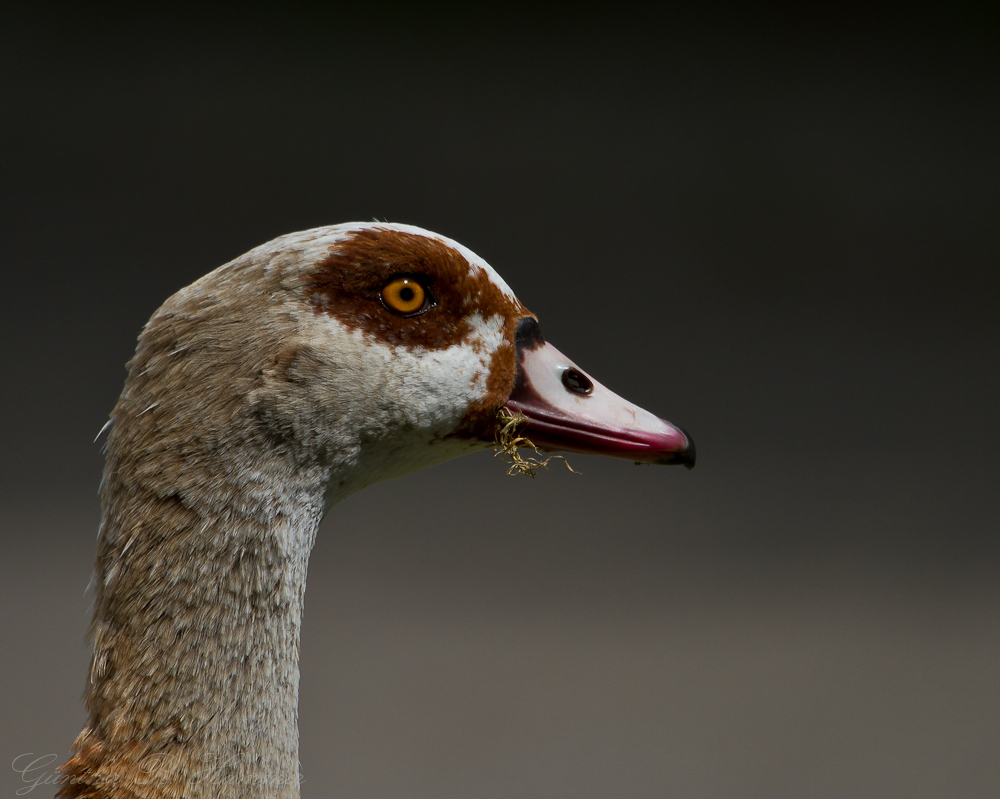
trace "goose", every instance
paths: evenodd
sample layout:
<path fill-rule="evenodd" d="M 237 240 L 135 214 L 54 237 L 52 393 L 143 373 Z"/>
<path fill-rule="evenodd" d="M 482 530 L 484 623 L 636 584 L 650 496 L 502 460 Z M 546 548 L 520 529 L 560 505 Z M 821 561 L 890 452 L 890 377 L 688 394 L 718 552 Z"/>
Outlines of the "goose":
<path fill-rule="evenodd" d="M 642 463 L 695 465 L 695 445 L 684 431 L 612 393 L 544 339 L 536 318 L 486 262 L 458 242 L 418 227 L 376 222 L 334 225 L 281 236 L 216 269 L 172 296 L 156 311 L 141 332 L 123 390 L 108 422 L 90 636 L 93 649 L 86 690 L 87 721 L 61 771 L 61 799 L 151 799 L 155 797 L 299 797 L 298 734 L 299 638 L 308 560 L 322 516 L 335 503 L 362 488 L 495 444 L 499 429 L 517 425 L 518 444 L 526 439 L 542 450 L 605 454 Z"/>

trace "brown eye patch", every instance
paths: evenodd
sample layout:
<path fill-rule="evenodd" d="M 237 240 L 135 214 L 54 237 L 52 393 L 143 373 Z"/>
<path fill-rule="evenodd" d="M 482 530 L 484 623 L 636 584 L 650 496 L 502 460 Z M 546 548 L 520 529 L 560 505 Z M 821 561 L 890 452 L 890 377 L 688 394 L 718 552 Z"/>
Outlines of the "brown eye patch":
<path fill-rule="evenodd" d="M 505 332 L 512 343 L 515 319 L 528 313 L 520 304 L 506 296 L 481 269 L 470 264 L 460 252 L 435 238 L 373 226 L 353 232 L 330 248 L 330 254 L 318 263 L 308 280 L 308 296 L 316 312 L 329 314 L 350 330 L 358 330 L 371 339 L 390 346 L 421 347 L 430 350 L 442 349 L 468 342 L 472 331 L 471 320 L 476 313 L 485 319 L 499 314 L 505 321 Z M 393 307 L 385 291 L 397 278 L 414 278 L 433 299 L 431 306 L 418 313 L 402 311 Z M 399 291 L 398 300 L 407 308 L 402 285 L 389 292 Z"/>

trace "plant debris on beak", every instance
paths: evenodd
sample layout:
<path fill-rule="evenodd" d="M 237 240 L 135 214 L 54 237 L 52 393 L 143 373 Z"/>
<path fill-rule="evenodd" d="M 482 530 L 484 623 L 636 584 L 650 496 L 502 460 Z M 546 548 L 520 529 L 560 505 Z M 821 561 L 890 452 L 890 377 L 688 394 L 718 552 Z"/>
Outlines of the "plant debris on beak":
<path fill-rule="evenodd" d="M 549 462 L 554 459 L 562 460 L 569 471 L 578 474 L 563 456 L 553 455 L 540 460 L 534 457 L 523 457 L 518 448 L 531 449 L 535 454 L 541 456 L 540 450 L 527 438 L 517 435 L 517 430 L 529 421 L 527 416 L 513 411 L 505 406 L 498 411 L 498 418 L 501 423 L 496 435 L 494 456 L 505 456 L 509 463 L 508 475 L 521 474 L 533 479 L 538 468 L 547 468 Z"/>

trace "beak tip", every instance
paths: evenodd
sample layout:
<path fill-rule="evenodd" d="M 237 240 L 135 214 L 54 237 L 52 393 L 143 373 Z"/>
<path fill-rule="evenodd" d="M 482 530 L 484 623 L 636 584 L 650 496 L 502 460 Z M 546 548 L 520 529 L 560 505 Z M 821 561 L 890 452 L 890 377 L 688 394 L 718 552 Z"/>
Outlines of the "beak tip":
<path fill-rule="evenodd" d="M 694 442 L 690 435 L 685 432 L 685 437 L 688 441 L 688 445 L 684 452 L 685 458 L 684 464 L 688 470 L 694 470 L 696 463 L 696 447 Z"/>
<path fill-rule="evenodd" d="M 666 455 L 655 461 L 656 464 L 667 465 L 683 465 L 689 470 L 694 470 L 696 463 L 696 457 L 697 453 L 695 444 L 691 436 L 685 431 L 681 430 L 685 440 L 685 446 Z"/>

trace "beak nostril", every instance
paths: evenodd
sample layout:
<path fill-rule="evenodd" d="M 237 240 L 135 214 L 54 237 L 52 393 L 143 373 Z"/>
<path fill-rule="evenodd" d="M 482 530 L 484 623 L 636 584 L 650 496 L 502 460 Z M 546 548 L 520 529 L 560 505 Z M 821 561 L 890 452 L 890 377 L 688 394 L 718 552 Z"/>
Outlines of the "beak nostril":
<path fill-rule="evenodd" d="M 585 375 L 577 369 L 570 367 L 563 371 L 561 378 L 563 384 L 568 391 L 579 395 L 586 396 L 592 393 L 594 387 L 592 381 Z"/>

